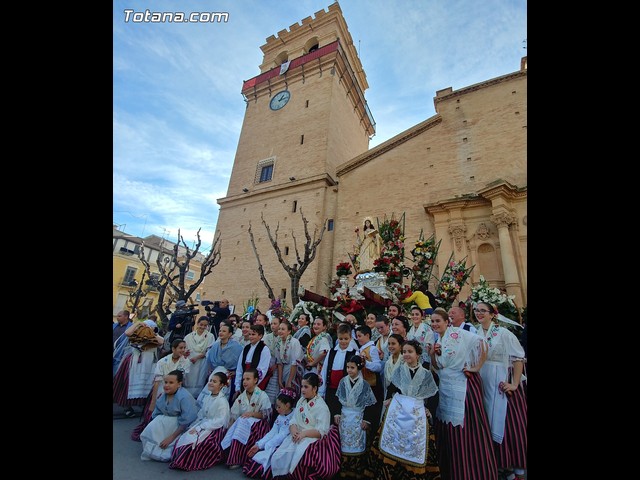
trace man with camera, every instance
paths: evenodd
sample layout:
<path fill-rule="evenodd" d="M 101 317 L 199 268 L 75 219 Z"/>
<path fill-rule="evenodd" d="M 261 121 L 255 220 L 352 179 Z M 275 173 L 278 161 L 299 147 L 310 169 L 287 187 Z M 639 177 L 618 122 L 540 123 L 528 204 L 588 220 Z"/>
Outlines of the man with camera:
<path fill-rule="evenodd" d="M 177 338 L 184 338 L 185 336 L 193 331 L 194 322 L 194 315 L 198 314 L 199 310 L 190 306 L 188 306 L 184 300 L 178 300 L 176 303 L 176 311 L 172 314 L 169 322 L 168 329 L 171 333 L 169 343 L 170 344 Z"/>
<path fill-rule="evenodd" d="M 212 302 L 205 300 L 201 301 L 202 305 L 205 305 L 205 309 L 209 318 L 210 330 L 217 340 L 220 324 L 222 321 L 227 319 L 231 313 L 229 307 L 229 302 L 226 298 L 221 300 Z"/>

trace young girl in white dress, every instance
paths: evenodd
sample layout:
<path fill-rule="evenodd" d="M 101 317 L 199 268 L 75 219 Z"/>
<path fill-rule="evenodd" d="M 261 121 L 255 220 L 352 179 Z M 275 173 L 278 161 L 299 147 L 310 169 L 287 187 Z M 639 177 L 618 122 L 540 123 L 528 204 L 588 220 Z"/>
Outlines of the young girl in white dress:
<path fill-rule="evenodd" d="M 222 372 L 214 372 L 209 377 L 207 394 L 202 395 L 202 406 L 199 411 L 196 419 L 180 437 L 175 446 L 169 468 L 191 471 L 208 469 L 224 461 L 225 457 L 221 444 L 223 438 L 226 433 L 230 419 L 230 409 L 227 396 L 228 384 L 228 376 Z"/>
<path fill-rule="evenodd" d="M 231 469 L 240 468 L 245 462 L 249 448 L 269 431 L 272 408 L 268 395 L 258 387 L 258 370 L 254 368 L 249 368 L 244 371 L 242 379 L 244 390 L 235 400 L 231 409 L 231 419 L 232 423 L 221 444 L 223 449 L 229 449 L 226 464 Z"/>
<path fill-rule="evenodd" d="M 346 365 L 347 375 L 340 380 L 336 395 L 342 406 L 341 413 L 334 417 L 334 422 L 339 428 L 341 442 L 342 460 L 340 474 L 341 478 L 363 478 L 363 474 L 366 463 L 367 431 L 371 432 L 372 417 L 376 415 L 376 410 L 369 407 L 376 404 L 376 399 L 369 383 L 365 381 L 362 372 L 366 361 L 358 355 L 354 355 L 347 359 Z"/>
<path fill-rule="evenodd" d="M 248 452 L 248 458 L 244 465 L 242 470 L 245 475 L 251 478 L 271 478 L 270 468 L 272 455 L 282 443 L 286 437 L 290 435 L 289 428 L 290 422 L 293 416 L 293 409 L 295 405 L 295 399 L 298 395 L 292 390 L 282 388 L 276 400 L 276 410 L 278 415 L 270 431 L 250 448 Z"/>
<path fill-rule="evenodd" d="M 271 473 L 274 477 L 279 476 L 288 476 L 288 480 L 328 480 L 338 473 L 341 461 L 340 440 L 337 426 L 330 426 L 330 416 L 329 409 L 322 397 L 318 395 L 319 379 L 317 373 L 306 373 L 303 378 L 301 388 L 302 396 L 296 406 L 289 430 L 291 434 L 287 436 L 281 445 L 274 453 L 271 459 Z"/>

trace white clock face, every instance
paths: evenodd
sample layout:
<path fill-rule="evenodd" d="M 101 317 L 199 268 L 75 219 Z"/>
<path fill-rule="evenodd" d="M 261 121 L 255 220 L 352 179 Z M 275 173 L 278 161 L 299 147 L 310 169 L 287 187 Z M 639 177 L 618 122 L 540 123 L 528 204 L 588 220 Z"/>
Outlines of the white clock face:
<path fill-rule="evenodd" d="M 291 95 L 288 90 L 284 90 L 277 93 L 271 100 L 269 105 L 272 110 L 278 110 L 282 108 L 286 105 L 289 100 Z"/>

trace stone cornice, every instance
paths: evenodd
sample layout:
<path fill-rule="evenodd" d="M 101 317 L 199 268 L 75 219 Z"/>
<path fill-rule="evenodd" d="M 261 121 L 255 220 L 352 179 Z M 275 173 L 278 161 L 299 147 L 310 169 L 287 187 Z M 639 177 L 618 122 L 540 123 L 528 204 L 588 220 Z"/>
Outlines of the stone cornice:
<path fill-rule="evenodd" d="M 475 207 L 487 206 L 487 200 L 477 195 L 470 195 L 457 198 L 447 199 L 427 204 L 423 206 L 425 212 L 432 214 L 441 213 L 451 210 Z"/>
<path fill-rule="evenodd" d="M 477 192 L 479 195 L 487 199 L 491 199 L 500 196 L 513 200 L 520 199 L 527 199 L 527 187 L 518 187 L 511 184 L 507 181 L 500 179 L 492 182 L 486 187 Z"/>
<path fill-rule="evenodd" d="M 521 77 L 527 77 L 527 70 L 520 70 L 512 73 L 482 82 L 457 90 L 447 94 L 439 95 L 433 98 L 435 105 L 443 101 L 448 100 L 463 95 L 488 87 L 512 80 Z"/>
<path fill-rule="evenodd" d="M 250 205 L 257 201 L 267 200 L 281 196 L 285 190 L 291 191 L 295 190 L 296 192 L 324 187 L 337 187 L 337 183 L 329 174 L 322 174 L 292 183 L 282 183 L 265 187 L 262 186 L 247 193 L 243 193 L 216 199 L 216 202 L 222 207 L 227 207 L 241 205 L 245 204 Z"/>
<path fill-rule="evenodd" d="M 438 114 L 399 134 L 383 143 L 373 148 L 338 167 L 335 174 L 339 177 L 355 169 L 381 155 L 395 148 L 401 144 L 442 122 L 442 117 Z"/>

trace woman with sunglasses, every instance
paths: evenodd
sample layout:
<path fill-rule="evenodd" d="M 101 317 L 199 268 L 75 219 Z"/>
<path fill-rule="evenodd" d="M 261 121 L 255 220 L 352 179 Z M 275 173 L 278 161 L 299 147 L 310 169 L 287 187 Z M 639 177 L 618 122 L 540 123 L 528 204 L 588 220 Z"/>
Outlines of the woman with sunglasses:
<path fill-rule="evenodd" d="M 524 350 L 517 338 L 511 331 L 497 324 L 497 309 L 489 303 L 479 302 L 474 309 L 474 314 L 481 327 L 478 333 L 485 338 L 488 346 L 487 359 L 479 370 L 482 378 L 484 403 L 491 430 L 498 469 L 513 470 L 516 478 L 520 480 L 525 478 L 527 446 L 527 404 L 522 383 L 527 380 L 523 374 L 525 358 Z"/>

